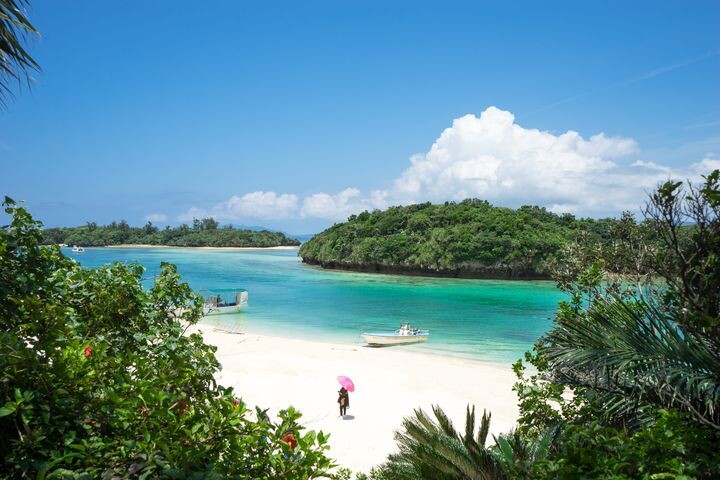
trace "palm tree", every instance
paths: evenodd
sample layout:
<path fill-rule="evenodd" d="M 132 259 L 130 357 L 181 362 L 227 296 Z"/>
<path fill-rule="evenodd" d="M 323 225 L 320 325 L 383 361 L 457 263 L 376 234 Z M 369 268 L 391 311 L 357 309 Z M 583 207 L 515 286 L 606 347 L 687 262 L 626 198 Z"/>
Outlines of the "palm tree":
<path fill-rule="evenodd" d="M 490 415 L 484 411 L 476 434 L 475 429 L 476 418 L 474 408 L 467 407 L 465 434 L 457 432 L 449 418 L 439 406 L 432 406 L 434 419 L 420 409 L 414 410 L 414 416 L 403 419 L 401 431 L 396 432 L 395 438 L 398 443 L 399 453 L 390 455 L 387 462 L 383 467 L 383 472 L 387 477 L 402 480 L 431 479 L 443 480 L 460 479 L 469 479 L 486 480 L 507 478 L 502 472 L 496 459 L 484 446 L 489 431 Z"/>
<path fill-rule="evenodd" d="M 544 349 L 555 380 L 573 387 L 587 388 L 595 392 L 597 402 L 604 406 L 607 418 L 638 424 L 653 418 L 658 408 L 678 408 L 689 412 L 698 422 L 720 430 L 720 364 L 716 357 L 720 345 L 686 328 L 653 298 L 657 294 L 651 293 L 650 298 L 638 293 L 632 300 L 616 295 L 597 298 L 587 314 L 565 319 L 547 336 Z"/>
<path fill-rule="evenodd" d="M 401 431 L 396 432 L 395 436 L 400 452 L 388 456 L 388 460 L 381 468 L 381 472 L 388 478 L 403 480 L 435 479 L 440 480 L 503 480 L 511 478 L 527 478 L 534 462 L 544 459 L 556 434 L 554 430 L 549 430 L 537 439 L 527 439 L 514 432 L 495 438 L 495 446 L 485 447 L 489 430 L 491 414 L 484 411 L 476 431 L 475 407 L 467 407 L 464 434 L 456 431 L 451 421 L 439 406 L 432 406 L 434 418 L 420 409 L 415 409 L 414 416 L 403 419 Z"/>
<path fill-rule="evenodd" d="M 720 171 L 716 170 L 705 177 L 704 185 L 683 190 L 681 182 L 666 182 L 652 195 L 644 213 L 657 240 L 641 269 L 653 276 L 646 285 L 609 290 L 600 282 L 584 302 L 576 302 L 559 311 L 556 325 L 543 341 L 543 350 L 548 362 L 548 371 L 556 382 L 585 390 L 602 408 L 608 420 L 635 426 L 654 419 L 658 409 L 679 409 L 687 412 L 701 424 L 720 431 Z"/>
<path fill-rule="evenodd" d="M 25 9 L 28 4 L 26 0 L 0 0 L 0 106 L 4 106 L 7 96 L 11 94 L 10 84 L 15 81 L 20 83 L 24 80 L 29 85 L 31 79 L 29 74 L 31 70 L 40 71 L 39 65 L 28 53 L 22 45 L 22 41 L 27 34 L 39 34 L 28 20 Z"/>

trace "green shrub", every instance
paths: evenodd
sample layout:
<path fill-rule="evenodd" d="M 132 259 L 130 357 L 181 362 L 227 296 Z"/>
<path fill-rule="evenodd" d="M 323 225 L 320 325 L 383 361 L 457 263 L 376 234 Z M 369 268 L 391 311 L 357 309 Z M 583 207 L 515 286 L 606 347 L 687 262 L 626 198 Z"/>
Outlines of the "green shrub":
<path fill-rule="evenodd" d="M 11 224 L 0 231 L 0 478 L 229 478 L 252 479 L 277 478 L 316 478 L 333 466 L 326 455 L 327 437 L 321 432 L 304 432 L 298 421 L 300 414 L 291 408 L 272 421 L 263 410 L 250 411 L 231 389 L 218 386 L 213 378 L 220 368 L 213 346 L 206 345 L 199 334 L 184 334 L 187 326 L 199 321 L 203 301 L 179 277 L 173 265 L 166 264 L 150 291 L 141 287 L 142 266 L 117 264 L 90 270 L 63 256 L 57 247 L 42 247 L 39 223 L 6 196 L 5 212 L 11 216 Z"/>

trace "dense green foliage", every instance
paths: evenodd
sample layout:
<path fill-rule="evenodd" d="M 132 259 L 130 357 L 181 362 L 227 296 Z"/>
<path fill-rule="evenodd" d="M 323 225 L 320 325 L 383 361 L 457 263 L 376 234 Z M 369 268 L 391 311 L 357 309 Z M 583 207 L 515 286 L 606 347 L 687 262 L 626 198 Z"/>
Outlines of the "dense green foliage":
<path fill-rule="evenodd" d="M 474 408 L 467 408 L 464 432 L 456 431 L 451 421 L 440 407 L 433 406 L 433 418 L 421 410 L 416 410 L 414 416 L 404 419 L 402 428 L 396 435 L 400 452 L 390 455 L 387 462 L 375 473 L 376 478 L 386 478 L 396 480 L 432 479 L 437 480 L 472 479 L 472 480 L 497 479 L 507 480 L 520 477 L 535 463 L 545 458 L 554 435 L 554 429 L 541 438 L 527 440 L 514 432 L 495 438 L 495 447 L 489 448 L 485 447 L 490 427 L 490 414 L 484 411 L 476 430 L 477 423 Z"/>
<path fill-rule="evenodd" d="M 401 453 L 390 456 L 380 470 L 397 474 L 389 478 L 422 479 L 503 479 L 507 478 L 546 479 L 701 479 L 720 478 L 720 275 L 720 172 L 714 171 L 702 187 L 684 190 L 679 182 L 667 182 L 654 193 L 645 211 L 646 221 L 639 225 L 628 214 L 612 227 L 618 233 L 604 243 L 581 237 L 563 247 L 562 261 L 554 266 L 559 286 L 569 294 L 569 300 L 561 302 L 552 331 L 538 341 L 535 351 L 525 355 L 534 368 L 530 374 L 522 361 L 515 363 L 520 413 L 517 429 L 485 447 L 482 434 L 474 445 L 467 441 L 473 431 L 474 419 L 468 417 L 465 436 L 458 434 L 436 409 L 437 422 L 432 422 L 421 412 L 406 420 L 396 436 Z"/>
<path fill-rule="evenodd" d="M 486 446 L 490 425 L 490 413 L 484 412 L 478 425 L 474 408 L 467 407 L 464 432 L 458 431 L 442 409 L 438 406 L 433 406 L 433 418 L 422 410 L 415 410 L 413 417 L 404 418 L 401 430 L 396 433 L 399 451 L 388 456 L 388 461 L 372 472 L 372 479 L 415 480 L 423 479 L 444 480 L 458 480 L 462 479 L 481 480 L 491 479 L 504 480 L 528 478 L 535 465 L 547 460 L 552 443 L 557 436 L 557 428 L 547 429 L 544 434 L 536 438 L 525 436 L 516 431 L 494 437 L 493 446 Z"/>
<path fill-rule="evenodd" d="M 142 266 L 118 264 L 88 270 L 62 255 L 57 246 L 41 246 L 42 232 L 27 212 L 6 198 L 6 210 L 12 223 L 0 230 L 0 477 L 49 479 L 132 478 L 181 478 L 295 479 L 320 477 L 332 465 L 326 454 L 326 435 L 304 431 L 298 423 L 299 413 L 290 408 L 273 421 L 263 410 L 250 411 L 231 389 L 216 385 L 214 378 L 220 367 L 214 355 L 215 347 L 204 344 L 200 334 L 186 334 L 186 328 L 200 319 L 203 300 L 182 283 L 173 265 L 165 264 L 152 289 L 144 290 L 141 285 Z"/>
<path fill-rule="evenodd" d="M 586 232 L 595 240 L 608 239 L 611 220 L 576 219 L 571 215 L 556 215 L 542 208 L 526 206 L 516 209 L 495 207 L 485 201 L 471 199 L 460 202 L 435 205 L 428 203 L 390 208 L 384 211 L 365 212 L 350 217 L 347 222 L 336 224 L 303 244 L 299 253 L 304 262 L 331 268 L 342 268 L 354 270 L 493 278 L 531 278 L 548 277 L 551 265 L 555 260 L 563 245 L 581 232 Z"/>
<path fill-rule="evenodd" d="M 125 221 L 115 222 L 105 226 L 98 226 L 91 222 L 82 227 L 60 228 L 50 228 L 43 230 L 44 244 L 61 244 L 85 246 L 103 246 L 129 244 L 163 245 L 185 247 L 259 247 L 296 246 L 301 243 L 279 232 L 236 229 L 230 226 L 220 227 L 211 217 L 200 220 L 194 220 L 192 227 L 184 224 L 176 228 L 168 227 L 161 230 L 149 222 L 142 228 L 130 227 Z"/>

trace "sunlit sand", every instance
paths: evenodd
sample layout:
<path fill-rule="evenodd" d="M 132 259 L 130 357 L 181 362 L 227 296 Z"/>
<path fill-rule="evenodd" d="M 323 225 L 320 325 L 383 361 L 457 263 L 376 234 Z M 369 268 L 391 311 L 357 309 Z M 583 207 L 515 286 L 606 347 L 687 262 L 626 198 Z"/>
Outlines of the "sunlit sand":
<path fill-rule="evenodd" d="M 416 407 L 429 409 L 433 403 L 441 405 L 451 417 L 459 429 L 464 429 L 465 405 L 474 404 L 481 414 L 483 408 L 492 411 L 492 434 L 511 430 L 517 417 L 516 397 L 512 389 L 515 378 L 510 365 L 492 364 L 414 352 L 411 347 L 370 348 L 349 344 L 335 344 L 257 335 L 226 332 L 207 325 L 194 326 L 191 331 L 201 331 L 206 342 L 219 347 L 216 355 L 223 368 L 218 377 L 219 384 L 234 387 L 247 404 L 270 408 L 271 414 L 292 404 L 303 413 L 302 423 L 308 428 L 330 433 L 331 456 L 342 466 L 358 471 L 365 471 L 382 462 L 395 448 L 393 432 L 400 427 L 402 418 L 411 414 Z M 337 375 L 346 375 L 352 378 L 357 389 L 350 397 L 350 407 L 345 418 L 340 418 L 337 402 Z"/>

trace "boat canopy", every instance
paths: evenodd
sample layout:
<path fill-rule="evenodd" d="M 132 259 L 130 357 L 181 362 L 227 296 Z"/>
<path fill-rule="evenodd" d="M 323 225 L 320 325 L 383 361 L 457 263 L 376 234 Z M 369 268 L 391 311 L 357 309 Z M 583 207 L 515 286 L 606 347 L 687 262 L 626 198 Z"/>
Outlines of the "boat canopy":
<path fill-rule="evenodd" d="M 243 305 L 248 303 L 248 291 L 243 289 L 239 290 L 229 290 L 205 291 L 211 294 L 206 296 L 205 305 L 213 307 L 231 306 L 238 305 Z"/>

